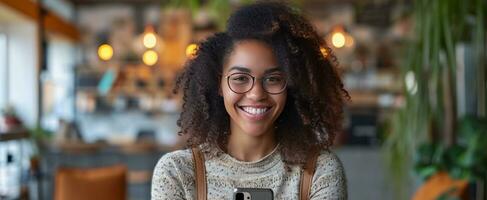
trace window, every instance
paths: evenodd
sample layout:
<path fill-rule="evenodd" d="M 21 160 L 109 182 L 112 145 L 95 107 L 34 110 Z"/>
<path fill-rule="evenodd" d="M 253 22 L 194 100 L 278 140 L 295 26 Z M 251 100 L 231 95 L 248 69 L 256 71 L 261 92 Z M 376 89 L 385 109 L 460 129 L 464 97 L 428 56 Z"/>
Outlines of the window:
<path fill-rule="evenodd" d="M 0 32 L 0 110 L 4 109 L 7 103 L 8 99 L 8 70 L 7 49 L 7 37 L 5 33 Z"/>

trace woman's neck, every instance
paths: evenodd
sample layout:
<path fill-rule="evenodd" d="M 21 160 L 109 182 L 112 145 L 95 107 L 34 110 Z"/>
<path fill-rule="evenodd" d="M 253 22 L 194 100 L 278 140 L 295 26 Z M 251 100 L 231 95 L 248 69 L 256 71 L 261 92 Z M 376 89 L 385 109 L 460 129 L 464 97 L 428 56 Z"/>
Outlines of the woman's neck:
<path fill-rule="evenodd" d="M 259 160 L 272 152 L 275 148 L 277 144 L 274 135 L 274 129 L 260 136 L 253 136 L 246 134 L 239 130 L 231 130 L 231 133 L 229 137 L 227 149 L 227 153 L 238 160 L 248 162 L 255 161 Z"/>

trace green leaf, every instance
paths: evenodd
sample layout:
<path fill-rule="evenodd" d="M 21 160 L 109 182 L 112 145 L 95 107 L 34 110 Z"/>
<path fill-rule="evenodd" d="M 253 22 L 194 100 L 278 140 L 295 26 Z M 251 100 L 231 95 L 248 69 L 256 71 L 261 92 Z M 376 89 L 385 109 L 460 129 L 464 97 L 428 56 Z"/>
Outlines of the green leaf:
<path fill-rule="evenodd" d="M 428 179 L 431 176 L 435 174 L 439 171 L 437 166 L 429 165 L 431 166 L 428 166 L 418 169 L 418 175 L 424 180 Z"/>

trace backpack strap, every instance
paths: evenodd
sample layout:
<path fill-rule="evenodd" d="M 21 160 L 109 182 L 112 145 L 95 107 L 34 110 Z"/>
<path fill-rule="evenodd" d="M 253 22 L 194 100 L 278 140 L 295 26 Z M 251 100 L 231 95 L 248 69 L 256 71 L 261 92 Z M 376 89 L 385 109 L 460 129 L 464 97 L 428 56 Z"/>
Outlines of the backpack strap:
<path fill-rule="evenodd" d="M 316 168 L 317 159 L 319 155 L 319 151 L 320 152 L 318 148 L 312 148 L 301 175 L 300 182 L 300 200 L 308 200 L 310 195 L 313 176 Z"/>
<path fill-rule="evenodd" d="M 195 172 L 195 180 L 196 186 L 195 184 L 196 192 L 196 200 L 206 200 L 207 198 L 207 190 L 206 175 L 206 171 L 204 161 L 204 156 L 200 150 L 199 147 L 193 147 L 192 150 L 193 159 L 195 166 L 194 168 Z"/>

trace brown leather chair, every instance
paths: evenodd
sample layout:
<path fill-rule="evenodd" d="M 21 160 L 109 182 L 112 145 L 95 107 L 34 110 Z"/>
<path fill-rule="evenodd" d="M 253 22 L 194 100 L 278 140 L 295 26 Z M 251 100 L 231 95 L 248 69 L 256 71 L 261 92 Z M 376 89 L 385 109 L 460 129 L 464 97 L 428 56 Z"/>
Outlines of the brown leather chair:
<path fill-rule="evenodd" d="M 448 193 L 452 196 L 456 197 L 463 200 L 469 199 L 468 196 L 468 181 L 464 180 L 457 180 L 453 179 L 445 172 L 441 172 L 436 174 L 431 177 L 417 190 L 412 199 L 413 200 L 435 200 L 439 198 L 443 193 Z"/>
<path fill-rule="evenodd" d="M 81 168 L 59 168 L 56 173 L 55 178 L 54 200 L 126 200 L 127 182 L 127 168 L 123 165 L 108 166 L 110 167 L 92 168 L 83 169 Z"/>

